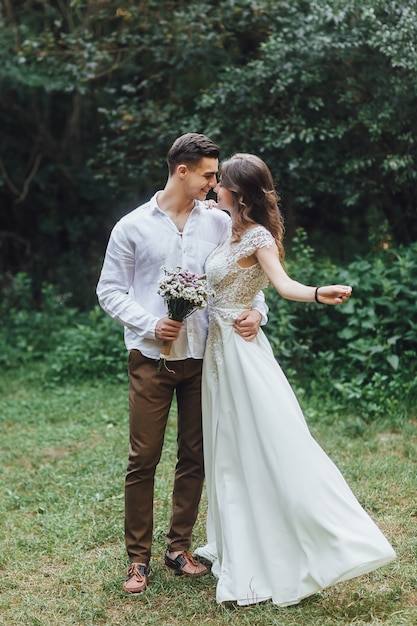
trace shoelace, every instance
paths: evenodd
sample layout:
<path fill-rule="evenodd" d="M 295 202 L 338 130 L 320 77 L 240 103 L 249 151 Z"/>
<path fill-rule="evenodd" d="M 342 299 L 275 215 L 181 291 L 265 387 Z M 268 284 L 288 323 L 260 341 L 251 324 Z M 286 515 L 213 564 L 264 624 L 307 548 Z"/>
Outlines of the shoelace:
<path fill-rule="evenodd" d="M 128 574 L 126 580 L 127 580 L 135 576 L 140 579 L 146 578 L 147 574 L 147 570 L 146 566 L 135 563 L 133 563 L 129 566 L 128 570 Z"/>
<path fill-rule="evenodd" d="M 198 564 L 191 553 L 187 551 L 183 551 L 185 552 L 183 553 L 186 560 L 192 565 L 196 567 L 198 566 Z"/>
<path fill-rule="evenodd" d="M 199 564 L 198 563 L 190 552 L 186 551 L 184 551 L 181 556 L 182 556 L 184 560 L 183 567 L 188 561 L 188 564 L 196 569 L 197 569 Z"/>

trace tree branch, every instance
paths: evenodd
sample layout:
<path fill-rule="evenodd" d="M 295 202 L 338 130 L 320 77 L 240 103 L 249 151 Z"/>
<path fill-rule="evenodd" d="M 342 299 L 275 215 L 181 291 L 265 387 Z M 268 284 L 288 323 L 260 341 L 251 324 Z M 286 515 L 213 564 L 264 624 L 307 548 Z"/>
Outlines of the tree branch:
<path fill-rule="evenodd" d="M 22 244 L 24 246 L 26 254 L 28 257 L 30 254 L 31 248 L 31 244 L 24 238 L 18 234 L 10 231 L 5 230 L 1 230 L 3 231 L 0 231 L 0 239 L 1 239 L 5 240 L 6 238 L 11 239 L 17 242 Z"/>
<path fill-rule="evenodd" d="M 58 4 L 60 8 L 61 12 L 65 18 L 68 24 L 69 29 L 70 33 L 74 31 L 74 23 L 71 12 L 67 7 L 64 2 L 61 1 L 63 0 L 58 0 Z"/>
<path fill-rule="evenodd" d="M 14 195 L 19 196 L 19 191 L 10 178 L 7 172 L 2 159 L 0 158 L 0 172 L 2 175 L 7 186 Z"/>
<path fill-rule="evenodd" d="M 9 176 L 2 160 L 0 156 L 0 172 L 3 177 L 5 181 L 7 186 L 14 195 L 18 197 L 14 200 L 14 204 L 19 204 L 23 202 L 27 196 L 29 191 L 30 184 L 35 176 L 39 168 L 43 155 L 40 153 L 38 153 L 35 159 L 31 170 L 28 175 L 24 181 L 23 186 L 20 192 Z"/>
<path fill-rule="evenodd" d="M 43 155 L 39 152 L 34 161 L 33 166 L 29 174 L 26 178 L 24 182 L 22 191 L 19 197 L 15 200 L 15 204 L 19 204 L 24 201 L 29 191 L 29 186 L 39 169 L 40 164 L 43 157 Z"/>

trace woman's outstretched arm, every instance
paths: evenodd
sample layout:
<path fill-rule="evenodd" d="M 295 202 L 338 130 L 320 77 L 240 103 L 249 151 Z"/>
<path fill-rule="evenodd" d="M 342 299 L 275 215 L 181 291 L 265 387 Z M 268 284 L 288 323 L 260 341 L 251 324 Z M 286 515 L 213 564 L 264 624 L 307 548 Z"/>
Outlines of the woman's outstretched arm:
<path fill-rule="evenodd" d="M 302 302 L 312 302 L 317 301 L 320 303 L 332 305 L 338 305 L 342 304 L 348 300 L 352 292 L 352 287 L 345 285 L 329 285 L 317 287 L 304 285 L 290 278 L 284 269 L 280 261 L 277 246 L 274 244 L 269 247 L 258 248 L 254 254 L 271 283 L 281 296 L 287 299 Z"/>

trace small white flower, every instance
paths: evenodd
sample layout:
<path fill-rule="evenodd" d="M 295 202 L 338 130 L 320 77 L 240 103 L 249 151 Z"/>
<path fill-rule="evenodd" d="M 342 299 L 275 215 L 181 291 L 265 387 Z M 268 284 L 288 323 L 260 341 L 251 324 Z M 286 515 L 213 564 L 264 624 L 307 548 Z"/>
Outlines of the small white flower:
<path fill-rule="evenodd" d="M 169 316 L 178 321 L 182 321 L 189 315 L 197 309 L 206 307 L 208 297 L 214 294 L 207 288 L 206 277 L 197 275 L 189 271 L 178 266 L 174 269 L 169 269 L 165 266 L 161 267 L 165 274 L 160 281 L 158 292 L 164 299 L 167 303 Z"/>

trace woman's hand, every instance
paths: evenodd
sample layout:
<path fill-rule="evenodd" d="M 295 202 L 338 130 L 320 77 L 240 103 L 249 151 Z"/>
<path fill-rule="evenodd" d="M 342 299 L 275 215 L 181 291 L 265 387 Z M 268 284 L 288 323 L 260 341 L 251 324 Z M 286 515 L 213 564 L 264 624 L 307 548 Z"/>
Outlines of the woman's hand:
<path fill-rule="evenodd" d="M 216 200 L 212 199 L 206 199 L 204 202 L 205 205 L 207 209 L 211 209 L 218 208 L 218 204 L 217 204 Z"/>
<path fill-rule="evenodd" d="M 339 305 L 347 302 L 350 298 L 352 291 L 352 287 L 348 286 L 340 285 L 330 285 L 328 286 L 321 286 L 315 289 L 315 300 L 322 304 L 335 305 Z"/>

